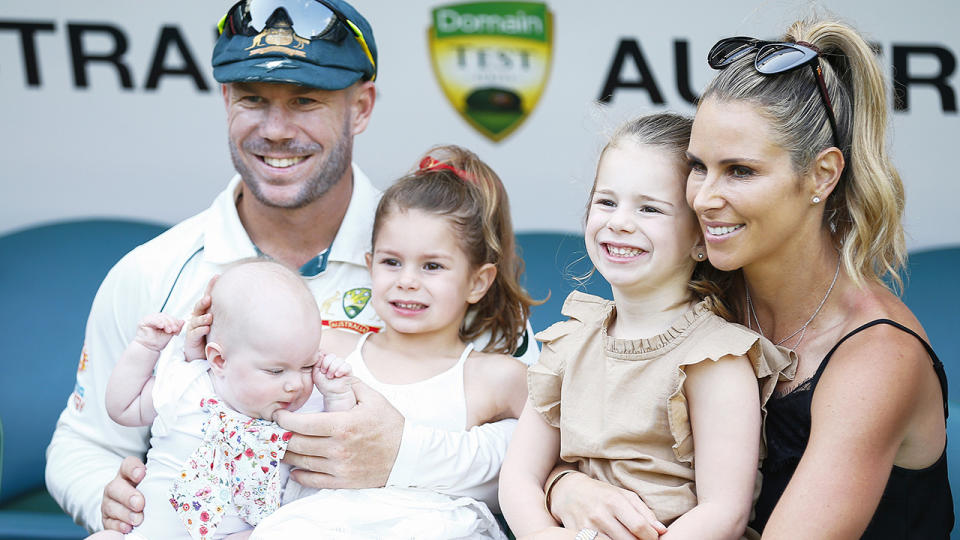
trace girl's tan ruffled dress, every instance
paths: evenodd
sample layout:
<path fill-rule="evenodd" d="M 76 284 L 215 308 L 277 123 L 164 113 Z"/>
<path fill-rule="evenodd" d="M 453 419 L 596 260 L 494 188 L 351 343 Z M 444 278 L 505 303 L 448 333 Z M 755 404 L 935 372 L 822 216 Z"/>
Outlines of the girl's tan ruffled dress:
<path fill-rule="evenodd" d="M 709 301 L 702 301 L 682 316 L 667 332 L 647 339 L 631 340 L 609 337 L 606 330 L 614 315 L 614 302 L 576 291 L 567 297 L 561 313 L 569 317 L 536 335 L 543 344 L 539 362 L 528 370 L 529 401 L 549 424 L 561 430 L 560 458 L 579 465 L 579 470 L 594 478 L 638 493 L 662 523 L 667 525 L 696 505 L 694 462 L 694 443 L 684 389 L 685 367 L 729 355 L 748 356 L 758 379 L 759 400 L 764 407 L 782 372 L 791 378 L 796 365 L 795 356 L 744 327 L 726 321 L 709 310 Z M 761 441 L 761 459 L 765 452 Z"/>

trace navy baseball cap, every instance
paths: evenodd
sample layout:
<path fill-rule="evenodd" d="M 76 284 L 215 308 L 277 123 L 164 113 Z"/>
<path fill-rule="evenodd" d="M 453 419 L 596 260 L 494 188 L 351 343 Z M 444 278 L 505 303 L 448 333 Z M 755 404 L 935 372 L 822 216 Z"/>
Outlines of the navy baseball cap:
<path fill-rule="evenodd" d="M 374 80 L 377 72 L 377 51 L 372 29 L 366 19 L 344 0 L 241 0 L 230 9 L 220 23 L 220 35 L 215 45 L 212 60 L 214 78 L 220 83 L 239 82 L 268 82 L 293 84 L 327 90 L 341 90 L 360 80 Z"/>

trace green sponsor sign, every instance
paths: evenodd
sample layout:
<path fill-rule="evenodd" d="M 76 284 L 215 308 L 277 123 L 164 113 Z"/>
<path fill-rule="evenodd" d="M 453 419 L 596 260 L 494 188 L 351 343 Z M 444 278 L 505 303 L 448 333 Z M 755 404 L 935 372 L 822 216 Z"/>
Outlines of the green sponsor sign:
<path fill-rule="evenodd" d="M 495 141 L 501 140 L 519 127 L 534 109 L 544 90 L 549 76 L 552 47 L 552 15 L 544 2 L 472 2 L 441 6 L 433 9 L 428 37 L 430 54 L 436 77 L 448 100 L 462 117 L 482 134 Z"/>

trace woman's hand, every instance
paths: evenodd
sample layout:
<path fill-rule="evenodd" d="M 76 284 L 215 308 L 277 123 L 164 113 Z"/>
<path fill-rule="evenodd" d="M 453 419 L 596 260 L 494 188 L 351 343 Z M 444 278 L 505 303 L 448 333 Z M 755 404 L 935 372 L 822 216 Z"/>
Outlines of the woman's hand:
<path fill-rule="evenodd" d="M 550 493 L 550 513 L 562 523 L 567 530 L 575 533 L 583 528 L 594 529 L 614 540 L 655 540 L 666 531 L 666 527 L 658 521 L 653 513 L 635 493 L 591 478 L 579 472 L 574 472 L 561 477 L 553 486 Z"/>

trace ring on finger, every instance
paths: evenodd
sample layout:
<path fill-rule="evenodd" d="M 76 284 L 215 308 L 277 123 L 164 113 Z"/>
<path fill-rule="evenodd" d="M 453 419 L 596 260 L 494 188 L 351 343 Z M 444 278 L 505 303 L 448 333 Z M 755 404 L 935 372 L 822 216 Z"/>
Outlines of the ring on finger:
<path fill-rule="evenodd" d="M 582 528 L 577 533 L 574 540 L 596 540 L 599 534 L 597 530 L 586 528 Z"/>

